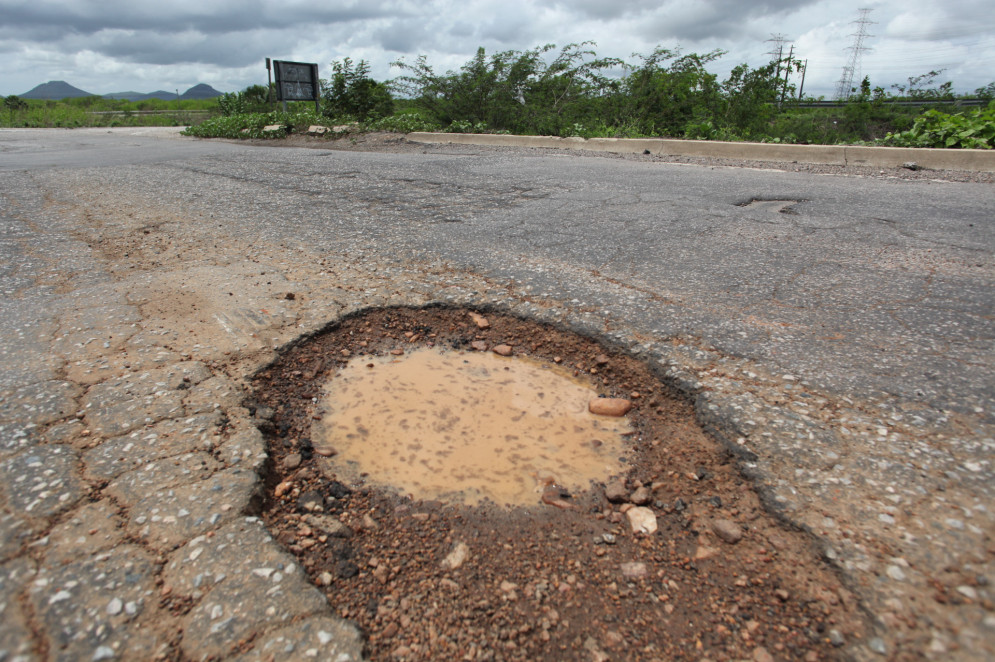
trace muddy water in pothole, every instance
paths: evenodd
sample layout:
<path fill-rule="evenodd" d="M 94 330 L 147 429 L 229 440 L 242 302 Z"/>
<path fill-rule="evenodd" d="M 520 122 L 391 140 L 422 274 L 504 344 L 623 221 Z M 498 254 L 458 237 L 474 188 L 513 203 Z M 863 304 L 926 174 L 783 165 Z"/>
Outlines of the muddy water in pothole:
<path fill-rule="evenodd" d="M 354 358 L 325 387 L 320 421 L 314 425 L 313 443 L 318 454 L 334 453 L 333 464 L 339 470 L 355 476 L 365 474 L 368 483 L 392 487 L 415 498 L 447 500 L 473 505 L 486 498 L 499 505 L 529 505 L 538 503 L 543 489 L 552 484 L 577 491 L 626 469 L 628 420 L 590 414 L 587 403 L 598 394 L 587 384 L 550 365 L 523 358 L 506 358 L 487 353 L 441 352 L 430 348 L 399 356 Z"/>

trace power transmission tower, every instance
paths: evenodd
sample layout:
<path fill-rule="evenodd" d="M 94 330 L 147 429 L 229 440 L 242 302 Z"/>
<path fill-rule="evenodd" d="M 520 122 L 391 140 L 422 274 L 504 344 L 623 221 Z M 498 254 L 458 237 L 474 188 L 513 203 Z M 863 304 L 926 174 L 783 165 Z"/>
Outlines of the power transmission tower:
<path fill-rule="evenodd" d="M 840 80 L 837 83 L 835 94 L 836 100 L 845 100 L 849 98 L 852 89 L 855 76 L 859 79 L 862 54 L 872 49 L 863 45 L 865 40 L 873 35 L 869 35 L 867 31 L 868 26 L 876 23 L 868 19 L 871 9 L 863 8 L 858 10 L 859 14 L 859 19 L 851 24 L 857 24 L 857 32 L 850 35 L 853 39 L 852 45 L 845 50 L 851 52 L 847 63 L 843 68 Z"/>
<path fill-rule="evenodd" d="M 771 33 L 770 39 L 764 41 L 767 43 L 772 43 L 772 49 L 766 53 L 771 56 L 770 63 L 777 63 L 777 70 L 776 77 L 780 78 L 780 69 L 783 56 L 783 46 L 787 43 L 792 43 L 782 34 L 777 34 Z"/>

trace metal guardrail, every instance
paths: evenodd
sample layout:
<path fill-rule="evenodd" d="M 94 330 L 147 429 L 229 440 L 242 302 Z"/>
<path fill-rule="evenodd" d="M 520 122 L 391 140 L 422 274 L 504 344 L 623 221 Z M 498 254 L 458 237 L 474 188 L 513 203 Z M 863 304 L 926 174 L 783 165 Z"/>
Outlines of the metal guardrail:
<path fill-rule="evenodd" d="M 210 114 L 216 111 L 206 110 L 181 110 L 146 110 L 130 111 L 126 110 L 118 111 L 90 111 L 86 114 L 95 115 L 178 115 Z"/>
<path fill-rule="evenodd" d="M 946 105 L 963 106 L 967 107 L 976 106 L 986 106 L 990 100 L 978 98 L 964 99 L 940 100 L 933 99 L 913 100 L 882 100 L 877 102 L 869 100 L 870 103 L 880 103 L 885 105 L 917 107 L 924 106 Z M 855 100 L 846 101 L 830 100 L 828 101 L 822 101 L 800 102 L 792 103 L 793 107 L 806 108 L 842 107 L 849 103 L 855 102 Z"/>

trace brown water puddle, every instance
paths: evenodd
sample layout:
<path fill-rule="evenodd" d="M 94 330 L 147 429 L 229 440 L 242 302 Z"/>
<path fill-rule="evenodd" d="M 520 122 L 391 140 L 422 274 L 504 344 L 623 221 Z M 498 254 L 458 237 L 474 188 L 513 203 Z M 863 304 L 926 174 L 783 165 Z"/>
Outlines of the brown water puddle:
<path fill-rule="evenodd" d="M 628 420 L 590 414 L 587 403 L 598 394 L 589 383 L 573 377 L 566 370 L 523 357 L 507 358 L 488 353 L 447 352 L 425 348 L 400 356 L 375 357 L 363 356 L 352 359 L 325 385 L 320 410 L 321 420 L 315 424 L 311 439 L 318 454 L 334 453 L 334 469 L 355 479 L 364 474 L 367 484 L 393 488 L 416 499 L 433 499 L 475 505 L 486 499 L 498 505 L 523 506 L 538 504 L 543 489 L 553 483 L 569 490 L 582 490 L 626 470 Z"/>

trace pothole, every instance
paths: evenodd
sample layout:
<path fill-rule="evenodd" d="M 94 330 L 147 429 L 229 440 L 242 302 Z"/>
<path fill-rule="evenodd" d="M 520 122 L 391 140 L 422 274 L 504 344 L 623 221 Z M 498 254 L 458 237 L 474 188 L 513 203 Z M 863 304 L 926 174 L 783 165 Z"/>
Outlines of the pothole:
<path fill-rule="evenodd" d="M 735 206 L 759 210 L 767 210 L 785 214 L 793 215 L 797 213 L 794 206 L 807 201 L 798 199 L 774 199 L 752 198 L 749 200 L 735 204 Z"/>
<path fill-rule="evenodd" d="M 532 506 L 562 490 L 579 491 L 627 470 L 628 435 L 634 432 L 625 418 L 591 413 L 590 403 L 599 396 L 593 384 L 552 363 L 546 364 L 524 357 L 502 357 L 492 352 L 422 348 L 412 352 L 381 357 L 357 356 L 341 367 L 323 389 L 311 440 L 318 455 L 331 458 L 318 464 L 329 477 L 341 476 L 419 499 L 435 499 L 474 506 L 484 500 L 500 506 Z"/>
<path fill-rule="evenodd" d="M 266 435 L 273 464 L 264 518 L 273 533 L 298 559 L 337 613 L 362 627 L 371 660 L 419 659 L 516 660 L 617 659 L 835 659 L 865 632 L 854 597 L 818 555 L 809 536 L 786 529 L 764 511 L 752 487 L 726 452 L 695 423 L 693 406 L 679 398 L 640 361 L 565 331 L 507 316 L 444 308 L 376 310 L 342 321 L 336 328 L 296 345 L 255 378 L 251 407 Z M 593 416 L 583 410 L 593 395 L 629 400 L 633 408 L 624 419 Z M 577 432 L 557 442 L 539 426 L 569 412 L 596 420 L 600 426 L 575 431 L 573 423 L 552 423 L 551 429 Z M 435 464 L 440 452 L 456 456 L 469 437 L 485 438 L 487 427 L 494 434 L 460 460 Z M 460 370 L 498 387 L 497 394 L 472 394 Z M 519 370 L 552 379 L 553 384 L 519 380 Z M 437 393 L 440 381 L 458 384 L 455 396 Z M 421 434 L 428 428 L 443 433 L 434 443 Z M 504 467 L 496 456 L 519 454 Z M 502 411 L 496 401 L 506 397 L 512 404 Z M 574 456 L 594 450 L 583 463 Z M 524 427 L 513 432 L 516 416 Z"/>

